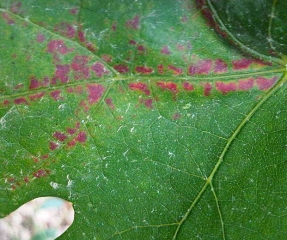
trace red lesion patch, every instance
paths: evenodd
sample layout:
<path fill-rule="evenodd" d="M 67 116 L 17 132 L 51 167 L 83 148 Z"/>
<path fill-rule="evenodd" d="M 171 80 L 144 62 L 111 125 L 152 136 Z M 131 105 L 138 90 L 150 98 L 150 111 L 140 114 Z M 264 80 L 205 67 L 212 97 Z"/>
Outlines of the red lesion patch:
<path fill-rule="evenodd" d="M 54 54 L 60 54 L 64 55 L 69 53 L 74 50 L 69 48 L 68 48 L 64 42 L 65 41 L 59 40 L 51 40 L 47 45 L 47 52 Z"/>
<path fill-rule="evenodd" d="M 53 79 L 51 80 L 51 84 L 54 85 L 57 83 L 57 80 L 60 80 L 61 83 L 67 83 L 69 81 L 69 77 L 70 67 L 69 65 L 56 65 L 56 69 Z"/>
<path fill-rule="evenodd" d="M 13 19 L 8 13 L 4 12 L 1 14 L 1 15 L 3 19 L 4 21 L 5 19 L 5 22 L 9 25 L 13 25 L 15 22 Z"/>
<path fill-rule="evenodd" d="M 194 90 L 194 86 L 188 82 L 184 82 L 182 85 L 184 90 L 189 91 L 193 91 Z"/>
<path fill-rule="evenodd" d="M 50 170 L 44 169 L 40 169 L 35 172 L 33 174 L 34 177 L 39 178 L 44 177 L 50 174 Z"/>
<path fill-rule="evenodd" d="M 176 75 L 181 75 L 183 72 L 182 68 L 179 68 L 172 65 L 169 65 L 168 68 L 171 72 L 172 71 L 173 74 Z"/>
<path fill-rule="evenodd" d="M 49 149 L 52 151 L 56 150 L 59 146 L 57 143 L 53 142 L 49 142 Z"/>
<path fill-rule="evenodd" d="M 27 99 L 23 97 L 18 98 L 14 99 L 14 103 L 18 105 L 20 104 L 24 104 L 28 105 Z"/>
<path fill-rule="evenodd" d="M 137 66 L 135 69 L 136 72 L 144 74 L 151 74 L 153 71 L 153 69 L 145 66 Z"/>
<path fill-rule="evenodd" d="M 36 38 L 37 42 L 44 42 L 46 39 L 44 35 L 42 34 L 38 34 Z"/>
<path fill-rule="evenodd" d="M 70 38 L 74 38 L 76 34 L 76 30 L 75 30 L 74 26 L 71 25 L 65 22 L 62 22 L 60 23 L 56 25 L 55 24 L 54 30 L 62 35 L 67 37 Z"/>
<path fill-rule="evenodd" d="M 212 66 L 212 60 L 206 59 L 208 60 L 200 60 L 196 63 L 190 66 L 189 65 L 188 74 L 190 75 L 194 75 L 209 74 L 211 70 Z"/>
<path fill-rule="evenodd" d="M 210 96 L 212 88 L 212 87 L 211 83 L 202 83 L 202 84 L 204 91 L 204 96 Z"/>
<path fill-rule="evenodd" d="M 141 99 L 140 98 L 139 103 L 145 105 L 146 108 L 152 109 L 153 107 L 153 100 L 150 98 L 146 99 Z"/>
<path fill-rule="evenodd" d="M 42 98 L 45 94 L 45 92 L 39 92 L 41 93 L 37 93 L 29 96 L 29 99 L 32 101 L 38 100 Z"/>
<path fill-rule="evenodd" d="M 101 77 L 106 74 L 109 74 L 109 72 L 105 67 L 104 65 L 99 62 L 97 62 L 93 64 L 91 68 L 94 72 L 97 77 Z"/>
<path fill-rule="evenodd" d="M 135 16 L 135 17 L 127 21 L 125 25 L 127 26 L 125 27 L 136 30 L 139 29 L 139 25 L 140 19 L 138 15 Z"/>
<path fill-rule="evenodd" d="M 82 143 L 86 142 L 87 136 L 86 137 L 86 132 L 82 131 L 80 132 L 79 132 L 75 139 L 77 141 L 81 143 Z"/>
<path fill-rule="evenodd" d="M 214 64 L 214 68 L 213 69 L 214 73 L 222 73 L 227 72 L 228 69 L 228 65 L 222 60 L 221 59 L 217 59 Z"/>
<path fill-rule="evenodd" d="M 88 94 L 88 98 L 89 104 L 93 104 L 98 102 L 102 96 L 105 90 L 105 88 L 100 84 L 88 84 L 87 87 Z"/>
<path fill-rule="evenodd" d="M 254 79 L 252 78 L 248 78 L 250 79 L 239 80 L 238 85 L 238 89 L 241 90 L 245 91 L 250 89 L 254 87 Z"/>
<path fill-rule="evenodd" d="M 87 79 L 91 76 L 90 75 L 89 67 L 87 66 L 89 59 L 87 56 L 75 56 L 71 64 L 71 67 L 73 71 L 74 75 L 74 77 L 76 80 L 81 79 Z"/>
<path fill-rule="evenodd" d="M 226 94 L 230 92 L 238 90 L 237 89 L 237 87 L 235 82 L 227 82 L 229 83 L 221 82 L 216 82 L 215 85 L 217 90 L 221 92 L 222 94 Z"/>
<path fill-rule="evenodd" d="M 127 65 L 119 64 L 118 65 L 114 65 L 114 69 L 120 73 L 125 73 L 129 72 L 129 69 Z"/>
<path fill-rule="evenodd" d="M 58 100 L 63 99 L 61 96 L 61 90 L 54 90 L 56 91 L 52 91 L 50 94 L 50 95 L 53 99 L 57 101 Z"/>
<path fill-rule="evenodd" d="M 163 46 L 160 52 L 161 52 L 161 54 L 167 55 L 171 54 L 171 51 L 170 51 L 168 46 Z"/>
<path fill-rule="evenodd" d="M 157 69 L 159 74 L 163 74 L 164 72 L 164 66 L 162 65 L 158 65 Z"/>
<path fill-rule="evenodd" d="M 133 82 L 135 83 L 131 83 L 130 82 L 129 87 L 131 90 L 136 90 L 140 91 L 146 95 L 150 95 L 150 91 L 147 84 L 140 82 Z"/>
<path fill-rule="evenodd" d="M 177 94 L 178 93 L 177 84 L 176 84 L 172 82 L 168 82 L 160 81 L 161 82 L 157 82 L 156 85 L 162 89 L 165 90 L 167 90 L 173 93 L 173 94 Z"/>
<path fill-rule="evenodd" d="M 113 103 L 113 100 L 111 98 L 107 98 L 105 101 L 108 106 L 112 109 L 116 108 L 115 107 Z"/>
<path fill-rule="evenodd" d="M 67 138 L 67 137 L 64 133 L 57 131 L 53 134 L 53 136 L 54 138 L 61 142 L 65 141 Z"/>
<path fill-rule="evenodd" d="M 277 79 L 277 77 L 274 77 L 270 79 L 262 77 L 258 77 L 256 80 L 256 84 L 260 91 L 261 90 L 267 90 L 271 88 L 273 86 Z"/>

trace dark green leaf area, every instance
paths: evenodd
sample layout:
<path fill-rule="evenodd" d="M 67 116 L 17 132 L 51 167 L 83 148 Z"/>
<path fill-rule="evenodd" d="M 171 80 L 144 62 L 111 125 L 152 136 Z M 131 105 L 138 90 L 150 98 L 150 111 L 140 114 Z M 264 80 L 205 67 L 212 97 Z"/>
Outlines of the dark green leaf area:
<path fill-rule="evenodd" d="M 285 187 L 287 183 L 286 178 L 286 155 L 287 151 L 286 144 L 286 129 L 285 120 L 287 116 L 286 105 L 286 87 L 283 87 L 279 92 L 256 113 L 250 122 L 239 135 L 232 146 L 230 151 L 226 156 L 226 161 L 221 170 L 223 171 L 218 174 L 215 181 L 222 208 L 226 215 L 225 224 L 233 227 L 227 228 L 226 236 L 238 236 L 234 238 L 259 239 L 257 237 L 269 239 L 285 239 L 287 226 L 286 217 L 287 212 L 286 205 L 286 201 L 287 193 Z M 241 149 L 240 153 L 235 149 Z M 242 230 L 247 228 L 247 232 Z"/>
<path fill-rule="evenodd" d="M 239 1 L 235 0 L 227 1 L 208 0 L 206 1 L 197 1 L 201 4 L 208 6 L 209 10 L 204 10 L 205 15 L 206 15 L 211 23 L 213 18 L 216 22 L 216 28 L 224 35 L 226 34 L 230 40 L 240 47 L 251 54 L 255 54 L 259 58 L 261 54 L 267 56 L 281 56 L 287 54 L 287 41 L 286 37 L 287 27 L 286 28 L 287 15 L 286 11 L 287 7 L 287 1 L 281 1 L 259 0 L 251 1 L 247 0 Z"/>

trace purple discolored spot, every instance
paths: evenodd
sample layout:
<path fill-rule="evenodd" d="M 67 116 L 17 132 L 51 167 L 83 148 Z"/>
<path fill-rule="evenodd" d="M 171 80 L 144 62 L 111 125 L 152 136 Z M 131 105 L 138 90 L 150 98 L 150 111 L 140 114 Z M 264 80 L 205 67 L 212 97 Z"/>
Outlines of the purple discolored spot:
<path fill-rule="evenodd" d="M 59 53 L 59 54 L 63 54 L 63 55 L 67 54 L 73 50 L 71 49 L 69 49 L 64 42 L 65 41 L 59 40 L 51 40 L 47 45 L 47 52 L 54 54 Z"/>
<path fill-rule="evenodd" d="M 194 86 L 188 82 L 185 82 L 182 84 L 184 89 L 187 91 L 193 91 L 194 90 Z"/>
<path fill-rule="evenodd" d="M 167 55 L 171 54 L 171 53 L 168 46 L 163 46 L 160 52 L 165 55 Z"/>
<path fill-rule="evenodd" d="M 237 87 L 235 82 L 227 82 L 229 83 L 221 82 L 216 82 L 215 85 L 216 85 L 216 89 L 222 93 L 223 94 L 227 94 L 229 92 L 238 90 L 237 89 Z"/>
<path fill-rule="evenodd" d="M 250 59 L 240 59 L 238 60 L 234 60 L 232 61 L 233 69 L 236 70 L 241 70 L 246 69 L 254 62 Z"/>
<path fill-rule="evenodd" d="M 78 8 L 74 7 L 76 8 L 71 9 L 70 12 L 71 14 L 76 15 L 78 12 Z"/>
<path fill-rule="evenodd" d="M 177 120 L 181 118 L 181 114 L 177 112 L 172 116 L 173 121 L 174 120 Z"/>
<path fill-rule="evenodd" d="M 91 68 L 95 73 L 96 76 L 98 77 L 102 77 L 104 75 L 109 73 L 108 69 L 107 71 L 106 68 L 101 63 L 97 62 L 93 64 Z"/>
<path fill-rule="evenodd" d="M 27 98 L 22 97 L 14 99 L 14 103 L 18 105 L 20 104 L 24 104 L 28 105 L 28 103 L 26 99 Z"/>
<path fill-rule="evenodd" d="M 212 89 L 212 85 L 209 83 L 202 83 L 202 85 L 204 89 L 204 96 L 210 96 L 211 91 Z"/>
<path fill-rule="evenodd" d="M 218 58 L 215 62 L 213 71 L 216 73 L 222 73 L 227 72 L 228 68 L 228 66 L 223 60 L 219 59 Z"/>
<path fill-rule="evenodd" d="M 137 15 L 132 19 L 128 20 L 126 23 L 126 27 L 129 28 L 136 30 L 139 29 L 139 16 Z"/>
<path fill-rule="evenodd" d="M 136 83 L 131 83 L 129 84 L 129 88 L 132 90 L 138 90 L 142 92 L 147 95 L 150 95 L 150 91 L 147 85 L 147 84 L 140 82 L 134 82 Z"/>
<path fill-rule="evenodd" d="M 163 65 L 159 65 L 157 68 L 159 74 L 163 74 L 164 72 L 164 66 Z"/>
<path fill-rule="evenodd" d="M 107 98 L 105 101 L 108 106 L 112 109 L 116 108 L 115 107 L 111 98 Z"/>
<path fill-rule="evenodd" d="M 10 8 L 11 12 L 15 13 L 17 13 L 15 14 L 20 13 L 22 4 L 21 2 L 16 2 L 12 4 Z"/>
<path fill-rule="evenodd" d="M 64 133 L 57 131 L 53 134 L 53 136 L 54 138 L 62 142 L 65 141 L 65 140 L 67 137 Z"/>
<path fill-rule="evenodd" d="M 196 63 L 193 65 L 189 66 L 188 72 L 190 76 L 191 75 L 206 74 L 210 73 L 210 72 L 212 65 L 212 60 L 206 59 L 208 60 L 200 60 Z"/>
<path fill-rule="evenodd" d="M 68 134 L 72 135 L 76 133 L 77 129 L 73 128 L 67 128 L 66 130 Z"/>
<path fill-rule="evenodd" d="M 47 176 L 50 172 L 50 170 L 42 169 L 39 170 L 33 173 L 33 176 L 37 178 L 39 178 Z"/>
<path fill-rule="evenodd" d="M 250 89 L 253 88 L 254 84 L 254 79 L 252 78 L 248 78 L 250 79 L 240 80 L 239 79 L 238 85 L 238 89 L 241 90 L 245 91 Z"/>
<path fill-rule="evenodd" d="M 37 93 L 29 96 L 29 99 L 32 101 L 34 101 L 42 98 L 45 94 L 45 92 L 39 92 L 41 93 Z"/>
<path fill-rule="evenodd" d="M 274 77 L 270 79 L 262 77 L 258 77 L 256 81 L 256 84 L 260 91 L 261 90 L 267 90 L 271 88 L 276 81 L 277 79 L 277 77 Z"/>
<path fill-rule="evenodd" d="M 56 101 L 61 99 L 60 93 L 61 95 L 61 90 L 54 90 L 56 91 L 52 91 L 50 94 L 51 97 L 55 100 L 56 100 Z"/>
<path fill-rule="evenodd" d="M 182 68 L 179 68 L 172 65 L 170 65 L 169 64 L 168 69 L 172 71 L 174 75 L 179 75 L 183 73 L 183 72 Z"/>
<path fill-rule="evenodd" d="M 56 25 L 55 26 L 54 30 L 62 35 L 67 37 L 70 38 L 74 38 L 76 33 L 76 31 L 73 26 L 65 22 L 62 22 Z"/>
<path fill-rule="evenodd" d="M 119 72 L 120 73 L 125 73 L 129 72 L 129 70 L 128 66 L 121 64 L 117 64 L 119 65 L 115 65 L 113 66 L 115 70 Z"/>
<path fill-rule="evenodd" d="M 111 27 L 112 31 L 116 31 L 117 29 L 117 22 L 113 22 L 112 26 Z"/>
<path fill-rule="evenodd" d="M 1 14 L 2 17 L 8 25 L 13 25 L 15 22 L 10 16 L 8 13 L 4 12 Z"/>
<path fill-rule="evenodd" d="M 52 80 L 51 79 L 51 84 L 55 85 L 57 82 L 57 80 L 60 80 L 61 83 L 67 83 L 69 81 L 69 77 L 68 75 L 70 71 L 70 66 L 68 65 L 56 65 L 56 69 L 55 74 Z"/>
<path fill-rule="evenodd" d="M 46 38 L 45 37 L 43 34 L 38 34 L 36 40 L 37 38 L 37 42 L 44 42 Z"/>
<path fill-rule="evenodd" d="M 177 94 L 178 93 L 177 84 L 176 84 L 172 82 L 167 82 L 159 81 L 161 82 L 157 82 L 156 85 L 160 87 L 160 88 L 164 90 L 168 90 L 174 94 Z"/>
<path fill-rule="evenodd" d="M 89 104 L 92 104 L 97 103 L 102 96 L 103 92 L 104 94 L 105 88 L 100 84 L 88 84 L 87 87 L 88 94 L 88 98 Z"/>
<path fill-rule="evenodd" d="M 33 77 L 30 77 L 30 83 L 29 88 L 30 90 L 39 88 L 40 86 L 40 84 L 38 80 L 37 80 L 35 76 L 31 76 Z"/>
<path fill-rule="evenodd" d="M 82 143 L 86 142 L 87 137 L 85 132 L 81 131 L 81 133 L 80 131 L 75 139 L 77 141 Z"/>
<path fill-rule="evenodd" d="M 74 75 L 74 77 L 76 80 L 81 79 L 85 79 L 89 78 L 89 69 L 87 65 L 89 58 L 86 56 L 75 56 L 71 64 L 71 67 L 73 71 Z"/>
<path fill-rule="evenodd" d="M 52 151 L 58 148 L 59 145 L 58 144 L 53 142 L 49 142 L 49 149 Z"/>
<path fill-rule="evenodd" d="M 151 74 L 153 71 L 153 69 L 145 66 L 138 66 L 135 68 L 136 72 L 146 74 Z"/>

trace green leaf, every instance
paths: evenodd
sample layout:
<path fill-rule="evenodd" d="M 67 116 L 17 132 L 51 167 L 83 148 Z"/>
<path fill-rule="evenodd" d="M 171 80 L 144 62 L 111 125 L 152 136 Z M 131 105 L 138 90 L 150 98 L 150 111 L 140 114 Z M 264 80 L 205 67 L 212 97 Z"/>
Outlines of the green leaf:
<path fill-rule="evenodd" d="M 286 93 L 284 60 L 276 56 L 270 57 L 270 45 L 261 40 L 269 36 L 270 17 L 264 15 L 261 27 L 251 27 L 240 41 L 239 47 L 258 59 L 248 57 L 219 38 L 210 27 L 210 22 L 200 12 L 211 14 L 218 20 L 225 21 L 224 7 L 211 0 L 203 9 L 197 7 L 194 1 L 185 0 L 129 1 L 40 1 L 12 1 L 0 0 L 0 65 L 0 157 L 1 161 L 0 180 L 0 216 L 3 217 L 31 199 L 42 196 L 57 196 L 72 202 L 75 209 L 75 222 L 60 239 L 258 239 L 263 238 L 282 239 L 286 236 L 287 212 L 285 187 L 287 183 L 285 167 L 286 163 Z M 272 46 L 280 55 L 285 54 L 285 42 L 277 40 L 286 33 L 282 24 L 282 32 L 271 37 L 279 43 Z M 237 25 L 224 24 L 231 28 L 223 29 L 235 34 Z M 276 12 L 275 2 L 263 12 Z M 241 20 L 231 14 L 244 27 L 248 18 Z M 262 15 L 257 15 L 253 21 L 261 23 Z M 283 11 L 280 18 L 283 23 L 286 19 Z"/>

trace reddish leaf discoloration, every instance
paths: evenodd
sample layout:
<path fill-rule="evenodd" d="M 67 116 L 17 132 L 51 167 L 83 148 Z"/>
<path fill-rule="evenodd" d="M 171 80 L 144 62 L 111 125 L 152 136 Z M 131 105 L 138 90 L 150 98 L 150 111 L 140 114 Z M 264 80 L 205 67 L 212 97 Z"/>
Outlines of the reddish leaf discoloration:
<path fill-rule="evenodd" d="M 61 83 L 67 83 L 69 81 L 69 77 L 70 67 L 69 65 L 56 65 L 56 69 L 55 74 L 52 80 L 51 79 L 51 84 L 54 85 L 57 83 L 57 80 L 60 80 Z"/>
<path fill-rule="evenodd" d="M 138 15 L 137 15 L 132 19 L 128 20 L 126 23 L 126 27 L 132 29 L 136 30 L 139 29 L 139 25 L 140 19 Z"/>
<path fill-rule="evenodd" d="M 204 89 L 204 94 L 203 92 L 204 96 L 210 96 L 212 88 L 212 85 L 209 83 L 202 83 L 202 85 Z"/>
<path fill-rule="evenodd" d="M 182 68 L 179 68 L 172 65 L 170 65 L 169 64 L 168 69 L 171 70 L 174 75 L 181 75 L 183 72 Z"/>
<path fill-rule="evenodd" d="M 82 143 L 86 142 L 87 136 L 86 137 L 86 132 L 82 131 L 80 132 L 79 132 L 75 139 L 77 141 L 81 143 Z"/>
<path fill-rule="evenodd" d="M 226 64 L 223 60 L 219 59 L 217 59 L 214 64 L 214 70 L 213 68 L 214 73 L 223 73 L 227 72 L 228 68 L 227 62 Z"/>
<path fill-rule="evenodd" d="M 61 22 L 63 23 L 60 23 L 56 25 L 55 24 L 54 30 L 59 33 L 66 37 L 70 38 L 74 38 L 76 34 L 76 32 L 75 28 L 71 25 L 65 22 Z"/>
<path fill-rule="evenodd" d="M 86 56 L 75 56 L 71 64 L 71 67 L 73 71 L 74 75 L 74 77 L 76 80 L 81 79 L 86 79 L 90 77 L 89 67 L 87 65 L 89 58 Z"/>
<path fill-rule="evenodd" d="M 78 13 L 78 8 L 74 7 L 76 8 L 72 8 L 70 11 L 71 14 L 73 15 L 77 15 Z"/>
<path fill-rule="evenodd" d="M 243 70 L 249 68 L 250 66 L 253 62 L 251 59 L 241 59 L 237 60 L 233 60 L 232 62 L 233 68 L 235 70 Z"/>
<path fill-rule="evenodd" d="M 133 82 L 135 83 L 130 83 L 129 86 L 130 89 L 133 90 L 137 90 L 142 92 L 146 95 L 150 95 L 150 91 L 147 84 L 140 82 Z"/>
<path fill-rule="evenodd" d="M 88 84 L 87 87 L 88 94 L 88 98 L 89 104 L 92 104 L 97 103 L 102 96 L 105 90 L 105 88 L 100 84 Z"/>
<path fill-rule="evenodd" d="M 174 120 L 177 120 L 181 118 L 181 114 L 177 112 L 172 116 L 173 121 Z"/>
<path fill-rule="evenodd" d="M 3 19 L 4 19 L 7 24 L 12 25 L 15 23 L 15 22 L 8 13 L 4 12 L 1 14 L 1 15 Z"/>
<path fill-rule="evenodd" d="M 39 82 L 36 78 L 37 77 L 33 76 L 30 78 L 30 83 L 29 88 L 30 90 L 39 88 L 40 87 L 40 83 Z"/>
<path fill-rule="evenodd" d="M 59 145 L 57 143 L 53 142 L 49 142 L 49 148 L 52 152 L 53 151 L 59 147 Z"/>
<path fill-rule="evenodd" d="M 53 136 L 54 138 L 61 142 L 65 141 L 67 138 L 67 137 L 64 133 L 57 131 L 53 134 Z"/>
<path fill-rule="evenodd" d="M 164 72 L 164 66 L 163 65 L 159 65 L 157 68 L 159 74 L 163 74 Z"/>
<path fill-rule="evenodd" d="M 212 66 L 212 60 L 208 59 L 204 60 L 200 60 L 196 63 L 193 65 L 189 66 L 188 73 L 190 75 L 194 75 L 209 74 L 211 70 Z"/>
<path fill-rule="evenodd" d="M 250 79 L 240 80 L 239 79 L 238 85 L 238 89 L 241 90 L 245 91 L 250 89 L 254 87 L 254 79 L 252 78 L 248 78 Z"/>
<path fill-rule="evenodd" d="M 140 104 L 144 104 L 146 108 L 152 109 L 153 107 L 153 101 L 150 97 L 149 99 L 140 99 L 139 102 Z M 136 107 L 138 107 L 137 105 Z"/>
<path fill-rule="evenodd" d="M 97 62 L 93 64 L 91 68 L 94 72 L 97 77 L 102 77 L 104 75 L 109 73 L 109 72 L 104 66 L 104 65 L 99 62 Z"/>
<path fill-rule="evenodd" d="M 45 92 L 40 92 L 29 96 L 29 98 L 31 101 L 35 101 L 41 99 L 45 94 Z"/>
<path fill-rule="evenodd" d="M 27 98 L 21 97 L 19 98 L 14 99 L 14 101 L 13 102 L 18 105 L 20 104 L 24 104 L 28 105 L 28 103 L 26 99 Z"/>
<path fill-rule="evenodd" d="M 69 135 L 72 135 L 76 133 L 77 129 L 73 128 L 67 128 L 66 130 Z"/>
<path fill-rule="evenodd" d="M 223 94 L 227 94 L 229 92 L 236 91 L 237 89 L 237 87 L 235 82 L 227 82 L 229 83 L 221 82 L 216 82 L 215 85 L 217 90 L 221 92 Z"/>
<path fill-rule="evenodd" d="M 114 65 L 114 69 L 120 73 L 125 73 L 129 72 L 129 69 L 127 65 L 119 64 L 118 65 Z"/>
<path fill-rule="evenodd" d="M 256 81 L 256 84 L 259 90 L 267 90 L 271 88 L 273 86 L 277 79 L 277 77 L 274 77 L 270 79 L 263 77 L 258 77 Z"/>
<path fill-rule="evenodd" d="M 58 100 L 62 99 L 61 94 L 61 90 L 54 90 L 56 91 L 52 91 L 50 94 L 50 95 L 53 99 L 57 101 Z"/>
<path fill-rule="evenodd" d="M 177 84 L 176 84 L 172 82 L 167 82 L 159 81 L 161 82 L 157 82 L 156 85 L 162 89 L 165 90 L 167 90 L 173 93 L 173 94 L 177 94 L 178 93 Z"/>
<path fill-rule="evenodd" d="M 163 46 L 160 52 L 165 55 L 167 55 L 171 54 L 171 53 L 168 46 Z"/>
<path fill-rule="evenodd" d="M 40 43 L 45 41 L 46 39 L 46 37 L 42 34 L 38 34 L 36 38 L 37 42 L 39 42 Z"/>
<path fill-rule="evenodd" d="M 14 13 L 19 14 L 21 11 L 22 3 L 20 2 L 16 2 L 12 4 L 10 8 L 10 11 Z"/>
<path fill-rule="evenodd" d="M 182 85 L 184 90 L 189 91 L 193 91 L 194 90 L 194 86 L 188 82 L 184 82 Z"/>
<path fill-rule="evenodd" d="M 54 54 L 60 54 L 64 55 L 69 53 L 74 49 L 69 49 L 64 42 L 65 41 L 59 40 L 51 40 L 47 45 L 47 52 Z"/>
<path fill-rule="evenodd" d="M 45 169 L 42 169 L 38 170 L 35 172 L 33 174 L 34 177 L 39 178 L 44 177 L 50 174 L 50 170 Z"/>
<path fill-rule="evenodd" d="M 153 69 L 145 66 L 137 66 L 135 69 L 136 72 L 144 74 L 151 74 L 153 71 Z"/>
<path fill-rule="evenodd" d="M 108 99 L 105 99 L 106 104 L 112 109 L 116 108 L 115 107 L 111 98 L 106 98 Z"/>

